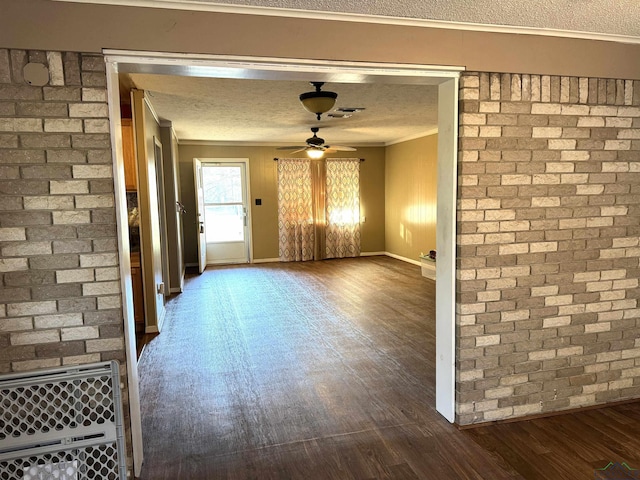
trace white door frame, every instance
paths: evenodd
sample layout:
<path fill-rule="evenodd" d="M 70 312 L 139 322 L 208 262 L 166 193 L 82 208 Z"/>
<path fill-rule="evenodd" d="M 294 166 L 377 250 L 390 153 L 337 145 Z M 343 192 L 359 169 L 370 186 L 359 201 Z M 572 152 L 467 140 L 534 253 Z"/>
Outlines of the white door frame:
<path fill-rule="evenodd" d="M 122 309 L 124 325 L 127 383 L 133 452 L 134 473 L 137 477 L 141 471 L 143 460 L 143 449 L 137 357 L 132 279 L 131 272 L 128 217 L 124 171 L 124 161 L 122 141 L 120 98 L 117 64 L 107 62 L 106 68 L 107 90 L 113 164 L 114 186 L 120 274 L 120 283 L 122 295 Z"/>
<path fill-rule="evenodd" d="M 247 255 L 247 262 L 252 264 L 253 258 L 252 227 L 251 210 L 251 206 L 250 173 L 249 158 L 197 158 L 203 166 L 207 164 L 244 164 L 244 177 L 247 209 L 246 214 L 246 238 L 245 242 L 248 248 Z"/>
<path fill-rule="evenodd" d="M 194 185 L 195 201 L 195 206 L 197 237 L 198 271 L 201 275 L 206 268 L 207 264 L 206 259 L 206 226 L 204 220 L 204 204 L 202 180 L 201 163 L 199 159 L 195 158 L 193 160 Z"/>
<path fill-rule="evenodd" d="M 439 85 L 438 212 L 437 233 L 439 256 L 437 264 L 437 292 L 439 305 L 436 309 L 436 409 L 451 423 L 455 418 L 455 237 L 457 140 L 458 126 L 457 120 L 458 80 L 462 67 L 427 66 L 423 65 L 309 60 L 257 57 L 184 54 L 112 50 L 104 50 L 109 84 L 108 95 L 112 141 L 117 203 L 116 218 L 120 234 L 119 243 L 123 289 L 123 309 L 127 332 L 133 324 L 133 309 L 130 276 L 125 267 L 128 262 L 128 239 L 123 239 L 127 231 L 126 203 L 123 209 L 124 185 L 117 72 L 136 72 L 222 78 L 284 79 L 308 81 L 311 73 L 315 80 L 348 83 L 365 83 L 383 80 L 387 83 Z M 136 363 L 135 336 L 126 335 L 127 357 L 131 411 L 135 474 L 139 473 L 142 462 L 142 442 L 137 368 L 130 367 Z"/>
<path fill-rule="evenodd" d="M 162 274 L 163 286 L 163 294 L 165 299 L 170 296 L 170 280 L 169 261 L 168 242 L 167 219 L 167 205 L 165 191 L 164 152 L 160 138 L 153 136 L 154 148 L 154 155 L 157 184 L 157 190 L 159 217 L 159 225 L 161 241 Z"/>

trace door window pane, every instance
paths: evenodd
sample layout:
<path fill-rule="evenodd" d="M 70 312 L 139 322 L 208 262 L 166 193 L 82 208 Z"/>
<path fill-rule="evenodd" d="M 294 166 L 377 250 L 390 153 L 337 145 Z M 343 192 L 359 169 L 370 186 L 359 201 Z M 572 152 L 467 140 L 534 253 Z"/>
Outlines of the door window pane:
<path fill-rule="evenodd" d="M 241 167 L 235 166 L 224 167 L 220 166 L 203 166 L 202 172 L 203 176 L 204 194 L 204 199 L 205 203 L 243 203 L 242 192 Z"/>
<path fill-rule="evenodd" d="M 240 205 L 234 205 L 210 206 L 205 206 L 206 243 L 221 242 L 225 242 L 244 241 L 244 218 L 243 207 Z"/>

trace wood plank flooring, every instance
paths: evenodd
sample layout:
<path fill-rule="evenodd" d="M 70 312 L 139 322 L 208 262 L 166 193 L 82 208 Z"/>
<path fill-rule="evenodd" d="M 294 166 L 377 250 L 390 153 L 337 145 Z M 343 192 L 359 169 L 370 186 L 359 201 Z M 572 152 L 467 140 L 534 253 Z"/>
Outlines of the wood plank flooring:
<path fill-rule="evenodd" d="M 610 461 L 624 461 L 640 469 L 640 407 L 631 405 L 559 417 L 459 431 L 435 412 L 435 283 L 420 276 L 420 268 L 384 256 L 330 261 L 209 268 L 203 275 L 188 277 L 183 293 L 169 301 L 164 331 L 147 345 L 140 360 L 141 388 L 145 461 L 141 479 L 323 479 L 513 479 L 594 478 L 594 468 L 602 468 Z"/>

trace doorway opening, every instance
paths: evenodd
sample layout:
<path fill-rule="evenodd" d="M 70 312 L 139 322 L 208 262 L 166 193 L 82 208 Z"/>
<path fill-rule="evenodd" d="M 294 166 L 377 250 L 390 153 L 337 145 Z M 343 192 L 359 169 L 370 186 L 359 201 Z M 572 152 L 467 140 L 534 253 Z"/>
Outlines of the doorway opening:
<path fill-rule="evenodd" d="M 119 170 L 122 165 L 119 129 L 118 72 L 139 72 L 222 78 L 241 78 L 307 80 L 311 77 L 317 80 L 363 83 L 385 83 L 435 85 L 438 89 L 438 126 L 437 237 L 438 253 L 436 295 L 438 299 L 436 307 L 436 410 L 452 423 L 455 415 L 455 244 L 458 78 L 461 68 L 450 67 L 442 68 L 417 65 L 401 65 L 249 58 L 174 56 L 152 53 L 107 51 L 107 70 L 109 85 L 109 99 L 114 147 L 115 167 L 118 171 L 116 178 L 116 197 L 123 191 Z M 132 428 L 134 439 L 134 459 L 137 472 L 142 461 L 141 434 L 137 368 L 134 360 L 128 362 L 130 387 Z M 129 329 L 130 284 L 125 263 L 122 267 L 125 320 Z M 126 230 L 125 209 L 118 208 L 118 224 Z M 127 241 L 120 243 L 121 257 L 126 255 Z M 131 356 L 127 345 L 128 359 L 135 359 L 135 345 Z"/>
<path fill-rule="evenodd" d="M 169 294 L 169 287 L 170 283 L 169 276 L 169 263 L 167 231 L 167 217 L 165 213 L 167 210 L 165 190 L 163 151 L 161 143 L 159 139 L 154 137 L 154 157 L 156 174 L 157 192 L 157 199 L 158 209 L 161 214 L 159 216 L 159 229 L 161 250 L 162 274 L 162 282 L 163 288 L 162 292 L 166 298 Z"/>
<path fill-rule="evenodd" d="M 249 211 L 248 159 L 194 159 L 201 163 L 201 167 L 194 170 L 200 172 L 202 179 L 198 183 L 202 188 L 205 238 L 206 258 L 207 265 L 246 263 L 250 262 L 251 241 Z M 201 212 L 196 212 L 199 217 Z"/>

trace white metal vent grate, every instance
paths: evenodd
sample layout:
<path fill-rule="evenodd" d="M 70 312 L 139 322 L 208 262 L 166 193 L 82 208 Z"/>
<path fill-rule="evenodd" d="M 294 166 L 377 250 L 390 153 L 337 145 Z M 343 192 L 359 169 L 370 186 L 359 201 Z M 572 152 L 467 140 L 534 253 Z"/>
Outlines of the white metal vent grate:
<path fill-rule="evenodd" d="M 79 480 L 96 479 L 117 480 L 126 478 L 119 374 L 117 362 L 107 362 L 68 369 L 56 369 L 29 373 L 24 375 L 16 374 L 0 376 L 0 480 Z"/>

